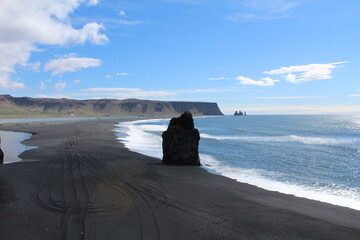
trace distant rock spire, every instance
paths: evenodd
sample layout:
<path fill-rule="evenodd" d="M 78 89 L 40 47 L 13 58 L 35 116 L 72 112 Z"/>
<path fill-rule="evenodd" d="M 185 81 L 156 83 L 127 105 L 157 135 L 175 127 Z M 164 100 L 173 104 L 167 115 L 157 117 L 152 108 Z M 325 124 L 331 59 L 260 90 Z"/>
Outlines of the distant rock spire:
<path fill-rule="evenodd" d="M 234 114 L 234 116 L 246 116 L 246 112 L 242 112 L 240 109 L 238 112 L 237 110 Z"/>

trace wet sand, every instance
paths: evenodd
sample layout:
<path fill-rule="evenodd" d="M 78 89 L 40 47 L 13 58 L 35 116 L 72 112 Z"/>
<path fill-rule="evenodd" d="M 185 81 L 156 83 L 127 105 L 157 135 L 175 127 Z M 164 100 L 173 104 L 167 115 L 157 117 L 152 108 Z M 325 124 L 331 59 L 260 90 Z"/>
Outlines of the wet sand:
<path fill-rule="evenodd" d="M 24 161 L 0 166 L 0 240 L 25 239 L 117 239 L 166 239 L 170 240 L 201 239 L 360 239 L 360 211 L 264 190 L 223 177 L 209 173 L 202 168 L 182 166 L 162 166 L 160 160 L 128 151 L 116 138 L 115 134 L 111 131 L 113 124 L 123 120 L 106 119 L 102 120 L 62 121 L 21 124 L 3 124 L 0 130 L 7 130 L 36 133 L 24 144 L 40 147 L 25 152 L 20 156 Z"/>

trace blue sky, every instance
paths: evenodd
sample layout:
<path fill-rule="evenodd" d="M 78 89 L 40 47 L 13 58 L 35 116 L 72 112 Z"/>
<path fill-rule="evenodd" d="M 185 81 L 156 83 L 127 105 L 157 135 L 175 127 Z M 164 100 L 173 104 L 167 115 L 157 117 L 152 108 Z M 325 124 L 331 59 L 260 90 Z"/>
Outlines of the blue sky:
<path fill-rule="evenodd" d="M 63 0 L 41 1 L 13 0 L 0 4 L 0 92 L 17 96 L 72 98 L 78 99 L 105 98 L 125 99 L 130 98 L 183 101 L 204 101 L 217 102 L 224 113 L 231 114 L 236 110 L 244 110 L 251 114 L 360 113 L 360 1 L 356 0 L 149 0 L 114 1 L 100 0 Z"/>

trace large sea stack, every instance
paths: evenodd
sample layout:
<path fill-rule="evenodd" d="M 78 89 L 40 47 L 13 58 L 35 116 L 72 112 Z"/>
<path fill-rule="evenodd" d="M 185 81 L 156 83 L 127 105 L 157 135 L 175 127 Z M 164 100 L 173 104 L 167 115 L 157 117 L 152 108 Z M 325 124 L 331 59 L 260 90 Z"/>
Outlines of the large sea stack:
<path fill-rule="evenodd" d="M 199 131 L 194 127 L 194 123 L 192 115 L 189 111 L 185 111 L 180 117 L 171 119 L 168 127 L 166 131 L 162 135 L 163 141 L 162 145 L 163 149 L 163 164 L 180 165 L 186 165 L 201 166 L 199 157 L 198 148 L 200 137 Z"/>

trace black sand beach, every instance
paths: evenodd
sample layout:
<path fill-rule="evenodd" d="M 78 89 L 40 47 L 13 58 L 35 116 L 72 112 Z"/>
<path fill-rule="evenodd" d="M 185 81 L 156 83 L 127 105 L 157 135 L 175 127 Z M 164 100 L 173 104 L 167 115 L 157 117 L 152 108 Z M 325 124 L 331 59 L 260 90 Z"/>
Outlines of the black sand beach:
<path fill-rule="evenodd" d="M 1 130 L 18 131 L 36 133 L 25 144 L 40 147 L 25 152 L 20 156 L 24 161 L 0 166 L 0 240 L 25 239 L 107 239 L 168 239 L 306 239 L 360 239 L 360 212 L 350 209 L 264 190 L 220 176 L 211 174 L 199 167 L 175 166 L 161 165 L 161 160 L 130 152 L 118 141 L 112 129 L 114 124 L 125 120 L 94 120 L 43 122 L 23 124 L 2 124 Z"/>

